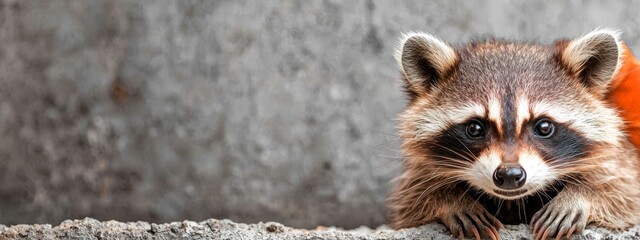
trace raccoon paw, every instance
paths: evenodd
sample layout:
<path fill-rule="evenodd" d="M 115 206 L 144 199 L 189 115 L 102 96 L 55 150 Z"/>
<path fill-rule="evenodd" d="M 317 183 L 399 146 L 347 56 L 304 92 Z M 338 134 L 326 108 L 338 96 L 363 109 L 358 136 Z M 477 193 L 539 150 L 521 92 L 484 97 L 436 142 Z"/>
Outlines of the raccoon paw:
<path fill-rule="evenodd" d="M 474 205 L 474 207 L 462 207 L 458 209 L 455 209 L 441 217 L 441 220 L 445 226 L 449 229 L 453 237 L 458 237 L 463 240 L 465 236 L 474 237 L 477 239 L 481 239 L 481 237 L 487 237 L 493 240 L 501 239 L 498 230 L 504 227 L 500 222 L 500 221 L 490 214 L 480 205 Z"/>
<path fill-rule="evenodd" d="M 570 204 L 565 202 L 552 200 L 536 213 L 533 216 L 531 222 L 535 239 L 545 239 L 548 237 L 556 236 L 556 240 L 560 239 L 566 234 L 568 240 L 573 233 L 579 233 L 586 228 L 588 217 L 588 211 L 585 207 L 581 207 L 580 204 Z"/>

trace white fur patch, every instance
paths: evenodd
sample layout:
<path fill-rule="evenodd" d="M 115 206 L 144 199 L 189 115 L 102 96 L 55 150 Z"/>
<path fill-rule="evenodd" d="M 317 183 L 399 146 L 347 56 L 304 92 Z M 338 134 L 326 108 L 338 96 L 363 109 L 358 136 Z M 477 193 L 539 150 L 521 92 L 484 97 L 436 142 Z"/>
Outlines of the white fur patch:
<path fill-rule="evenodd" d="M 493 174 L 497 168 L 501 165 L 502 161 L 500 151 L 494 149 L 490 149 L 480 154 L 478 158 L 467 171 L 462 172 L 461 178 L 468 182 L 473 186 L 487 193 L 503 199 L 508 199 L 512 200 L 521 198 L 527 195 L 530 195 L 538 191 L 543 189 L 557 179 L 557 174 L 551 170 L 538 154 L 525 150 L 521 150 L 519 154 L 519 163 L 525 171 L 526 175 L 526 181 L 523 187 L 518 191 L 526 190 L 522 194 L 515 196 L 506 196 L 499 194 L 494 191 L 500 189 L 493 183 Z"/>
<path fill-rule="evenodd" d="M 530 193 L 543 189 L 554 181 L 559 177 L 549 167 L 544 161 L 540 155 L 532 151 L 522 150 L 518 154 L 519 164 L 522 166 L 526 173 L 526 182 L 524 188 L 528 189 Z"/>
<path fill-rule="evenodd" d="M 498 133 L 502 133 L 502 109 L 501 104 L 499 100 L 495 98 L 490 98 L 488 104 L 488 119 L 496 124 Z"/>
<path fill-rule="evenodd" d="M 462 178 L 468 182 L 472 185 L 486 192 L 495 195 L 492 190 L 497 188 L 493 181 L 493 174 L 496 169 L 500 166 L 501 162 L 501 156 L 500 152 L 490 148 L 482 153 L 480 155 L 477 159 L 468 170 L 463 173 Z"/>
<path fill-rule="evenodd" d="M 581 104 L 554 104 L 546 102 L 538 102 L 533 104 L 532 110 L 535 117 L 546 115 L 552 118 L 556 122 L 568 124 L 570 128 L 578 132 L 583 136 L 594 141 L 618 145 L 623 135 L 618 129 L 622 123 L 615 111 L 599 104 L 593 104 L 590 106 L 585 106 Z"/>
<path fill-rule="evenodd" d="M 413 135 L 418 138 L 430 138 L 456 124 L 462 123 L 472 118 L 480 117 L 485 114 L 485 110 L 483 106 L 475 103 L 470 103 L 456 108 L 432 107 L 415 113 L 411 111 L 406 112 L 404 115 L 412 119 L 406 119 L 413 124 L 414 124 Z"/>

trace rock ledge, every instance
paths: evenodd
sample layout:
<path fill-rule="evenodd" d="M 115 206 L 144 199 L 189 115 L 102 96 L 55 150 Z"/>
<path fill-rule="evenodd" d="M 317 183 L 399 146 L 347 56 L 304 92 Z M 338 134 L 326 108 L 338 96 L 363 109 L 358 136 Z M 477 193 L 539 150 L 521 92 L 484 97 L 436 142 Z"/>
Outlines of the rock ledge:
<path fill-rule="evenodd" d="M 229 220 L 219 220 L 211 219 L 200 222 L 187 221 L 162 224 L 158 224 L 143 222 L 132 222 L 126 223 L 114 221 L 101 222 L 90 218 L 86 218 L 82 220 L 67 220 L 54 227 L 49 224 L 21 225 L 9 226 L 0 225 L 0 240 L 9 239 L 357 239 L 361 240 L 374 239 L 451 239 L 443 226 L 439 224 L 431 224 L 420 227 L 395 231 L 384 226 L 374 229 L 363 227 L 351 230 L 344 230 L 333 227 L 319 227 L 314 230 L 294 229 L 275 222 L 271 222 L 252 224 L 235 223 Z M 571 239 L 640 239 L 640 226 L 635 227 L 621 232 L 615 232 L 600 228 L 588 228 L 583 235 L 576 235 Z M 528 227 L 524 225 L 517 225 L 501 230 L 501 234 L 504 239 L 532 239 Z"/>

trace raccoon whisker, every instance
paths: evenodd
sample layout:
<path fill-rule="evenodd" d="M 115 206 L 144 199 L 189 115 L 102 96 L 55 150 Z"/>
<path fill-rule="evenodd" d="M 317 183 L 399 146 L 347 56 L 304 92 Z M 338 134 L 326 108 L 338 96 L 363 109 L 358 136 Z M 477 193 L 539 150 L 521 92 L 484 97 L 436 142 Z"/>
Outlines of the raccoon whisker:
<path fill-rule="evenodd" d="M 440 184 L 436 184 L 438 185 L 431 186 L 423 191 L 422 192 L 416 201 L 416 202 L 413 203 L 411 209 L 413 210 L 423 198 L 425 193 L 431 193 L 433 190 L 440 189 L 440 187 L 457 182 L 458 180 L 454 178 L 452 178 L 447 181 L 444 181 Z M 425 201 L 422 205 L 422 210 L 421 208 L 420 212 L 423 212 L 427 205 L 427 201 Z"/>
<path fill-rule="evenodd" d="M 520 200 L 522 201 L 522 204 L 523 208 L 522 206 L 523 213 L 525 224 L 528 224 L 528 222 L 526 210 L 526 200 L 524 199 Z"/>
<path fill-rule="evenodd" d="M 582 153 L 584 154 L 577 154 L 560 158 L 553 158 L 549 160 L 552 162 L 558 162 L 552 166 L 556 167 L 563 167 L 575 165 L 579 165 L 583 167 L 585 166 L 585 163 L 588 163 L 594 160 L 599 160 L 611 157 L 606 155 L 602 156 L 596 156 L 585 158 L 574 158 L 581 155 L 586 154 L 591 154 L 587 152 Z"/>
<path fill-rule="evenodd" d="M 566 159 L 557 159 L 557 161 L 552 165 L 559 166 L 569 166 L 574 165 L 587 163 L 590 161 L 596 160 L 600 160 L 605 158 L 607 157 L 594 157 L 592 158 L 585 158 L 579 159 L 581 158 L 573 159 L 568 158 Z"/>
<path fill-rule="evenodd" d="M 435 145 L 451 152 L 459 156 L 465 160 L 472 162 L 475 158 L 475 156 L 467 156 L 463 155 L 460 153 L 447 147 L 437 143 L 432 143 Z"/>
<path fill-rule="evenodd" d="M 456 169 L 463 168 L 467 168 L 471 166 L 471 164 L 470 163 L 465 161 L 461 161 L 458 159 L 449 158 L 442 156 L 436 156 L 438 157 L 433 157 L 435 158 L 439 157 L 444 160 L 448 160 L 447 162 L 441 161 L 439 161 L 435 163 L 432 164 L 435 166 L 439 166 L 443 167 L 447 166 Z"/>
<path fill-rule="evenodd" d="M 460 162 L 465 162 L 471 160 L 469 159 L 459 159 L 441 155 L 437 155 L 425 153 L 424 154 L 416 155 L 403 155 L 404 158 L 441 158 L 446 160 L 450 160 Z M 463 160 L 465 161 L 462 161 Z"/>
<path fill-rule="evenodd" d="M 504 200 L 502 199 L 500 199 L 497 210 L 496 211 L 494 214 L 494 218 L 495 216 L 497 219 L 498 213 L 499 213 L 504 202 Z"/>
<path fill-rule="evenodd" d="M 440 161 L 432 164 L 439 166 L 444 166 L 453 163 L 457 164 L 452 166 L 463 167 L 469 167 L 470 165 L 471 164 L 467 161 L 462 161 L 459 159 L 457 159 L 445 156 L 437 155 L 426 155 L 423 157 L 427 157 L 432 159 L 435 158 L 440 158 L 442 159 L 452 161 L 450 162 L 442 162 Z"/>
<path fill-rule="evenodd" d="M 451 162 L 447 163 L 438 163 L 435 165 L 445 167 L 460 168 L 468 167 L 470 165 L 463 163 L 465 162 Z M 448 159 L 454 161 L 456 160 L 450 159 Z"/>
<path fill-rule="evenodd" d="M 562 157 L 564 158 L 574 158 L 579 156 L 586 155 L 593 153 L 594 152 L 589 151 L 586 151 L 582 152 L 574 154 L 567 156 Z M 572 146 L 567 146 L 570 147 Z"/>
<path fill-rule="evenodd" d="M 484 191 L 480 191 L 480 195 L 478 196 L 474 202 L 474 206 L 477 202 L 478 204 L 479 199 L 484 195 L 485 195 L 485 192 Z"/>
<path fill-rule="evenodd" d="M 460 142 L 461 145 L 464 146 L 464 147 L 470 155 L 473 158 L 471 159 L 475 159 L 475 154 L 473 154 L 473 153 L 459 138 L 454 136 L 455 139 L 459 142 Z"/>
<path fill-rule="evenodd" d="M 412 158 L 422 158 L 427 157 L 427 156 L 423 154 L 419 155 L 409 155 L 403 154 L 405 155 L 397 156 L 393 156 L 389 155 L 389 157 L 398 158 L 402 158 L 402 160 L 406 160 L 405 161 Z"/>
<path fill-rule="evenodd" d="M 546 190 L 544 189 L 540 189 L 536 192 L 540 195 L 537 196 L 544 196 L 549 202 L 552 198 L 552 197 L 548 195 L 550 194 L 546 193 Z"/>
<path fill-rule="evenodd" d="M 428 186 L 424 189 L 420 195 L 419 200 L 422 198 L 425 193 L 428 193 L 443 186 L 457 181 L 457 179 L 451 176 L 445 176 L 441 174 L 442 175 L 438 177 L 442 177 L 444 179 L 436 184 Z"/>
<path fill-rule="evenodd" d="M 595 192 L 591 187 L 585 185 L 580 182 L 575 182 L 570 180 L 566 180 L 568 184 L 569 183 L 570 183 L 574 185 L 585 187 L 585 189 L 592 193 L 593 194 L 597 194 L 596 190 Z"/>
<path fill-rule="evenodd" d="M 438 189 L 443 186 L 457 181 L 457 179 L 452 179 L 454 178 L 443 181 L 439 182 L 439 183 L 428 187 L 424 190 L 422 192 L 413 204 L 411 209 L 414 210 L 418 203 L 419 202 L 422 200 L 426 193 L 430 193 L 434 190 Z M 424 205 L 423 208 L 424 210 Z"/>
<path fill-rule="evenodd" d="M 443 173 L 441 173 L 437 171 L 438 169 L 435 170 L 433 175 L 428 178 L 424 179 L 420 178 L 417 178 L 412 181 L 408 184 L 406 184 L 412 187 L 397 193 L 404 193 L 404 191 L 410 190 L 414 188 L 418 187 L 427 182 L 439 177 L 443 177 Z M 418 184 L 414 184 L 416 181 L 423 179 Z"/>
<path fill-rule="evenodd" d="M 567 156 L 557 157 L 553 157 L 548 160 L 550 162 L 559 162 L 555 165 L 558 166 L 562 166 L 562 164 L 566 164 L 572 162 L 567 160 L 571 160 L 579 156 L 581 156 L 587 154 L 591 154 L 588 152 L 582 152 L 580 153 Z M 538 165 L 543 163 L 544 162 L 539 162 Z"/>
<path fill-rule="evenodd" d="M 584 151 L 579 153 L 566 156 L 564 156 L 553 158 L 551 159 L 570 159 L 579 157 L 584 155 L 588 155 L 596 153 L 597 152 L 591 151 Z M 599 156 L 591 156 L 594 157 L 601 157 Z"/>
<path fill-rule="evenodd" d="M 566 175 L 564 181 L 567 182 L 571 183 L 578 184 L 578 185 L 583 184 L 583 181 L 582 181 L 571 175 Z M 564 184 L 562 185 L 567 185 L 565 184 Z"/>
<path fill-rule="evenodd" d="M 455 158 L 439 155 L 427 155 L 431 158 L 439 158 L 452 161 L 455 162 L 461 163 L 466 165 L 470 165 L 468 164 L 472 161 L 470 161 L 466 159 L 461 159 Z"/>
<path fill-rule="evenodd" d="M 422 170 L 432 170 L 435 168 L 444 168 L 459 169 L 464 168 L 469 166 L 464 163 L 465 162 L 461 162 L 453 160 L 451 161 L 453 162 L 430 163 L 429 163 L 424 162 L 414 166 L 417 167 Z"/>
<path fill-rule="evenodd" d="M 543 190 L 539 189 L 541 190 L 537 190 L 535 193 L 536 197 L 537 195 L 541 203 L 544 203 L 544 199 L 543 201 L 541 194 L 540 196 L 540 192 Z"/>
<path fill-rule="evenodd" d="M 521 210 L 520 212 L 521 208 L 520 201 L 519 200 L 515 201 L 515 202 L 518 209 L 518 219 L 522 219 L 521 212 Z"/>
<path fill-rule="evenodd" d="M 555 184 L 550 185 L 551 189 L 552 187 L 555 192 L 560 192 L 560 190 L 556 188 Z M 561 185 L 562 183 L 564 187 L 564 183 L 563 182 L 560 182 Z"/>
<path fill-rule="evenodd" d="M 544 196 L 547 200 L 548 201 L 552 201 L 550 200 L 554 199 L 545 192 L 541 192 L 541 196 Z"/>
<path fill-rule="evenodd" d="M 584 187 L 591 192 L 591 193 L 596 194 L 596 190 L 595 192 L 591 187 L 586 184 L 581 180 L 571 175 L 566 175 L 565 177 L 569 179 L 565 179 L 565 182 L 573 184 L 578 186 L 582 186 Z M 606 183 L 604 184 L 608 184 L 610 183 Z"/>
<path fill-rule="evenodd" d="M 431 158 L 436 158 L 434 159 L 440 158 L 446 160 L 454 161 L 457 162 L 467 164 L 475 161 L 474 159 L 464 158 L 466 157 L 456 158 L 446 156 L 438 155 L 427 155 Z"/>
<path fill-rule="evenodd" d="M 435 165 L 423 164 L 415 167 L 419 167 L 420 171 L 427 175 L 428 175 L 432 174 L 430 173 L 437 170 L 441 168 L 453 169 L 457 169 L 462 167 L 459 165 L 447 164 Z M 447 174 L 452 172 L 449 170 L 447 171 L 442 172 L 442 174 Z"/>
<path fill-rule="evenodd" d="M 379 155 L 379 156 L 391 158 L 395 159 L 399 159 L 418 158 L 431 158 L 431 159 L 435 158 L 439 158 L 452 161 L 461 163 L 466 164 L 463 166 L 468 166 L 468 159 L 458 159 L 440 155 L 424 154 L 420 154 L 422 155 L 403 155 L 402 157 L 398 156 L 391 156 Z"/>
<path fill-rule="evenodd" d="M 466 190 L 462 193 L 460 197 L 457 201 L 458 202 L 460 202 L 462 199 L 471 188 L 471 185 L 468 185 Z"/>
<path fill-rule="evenodd" d="M 588 152 L 583 152 L 575 154 L 569 156 L 561 157 L 554 157 L 549 159 L 548 161 L 551 162 L 560 162 L 560 163 L 554 165 L 557 166 L 564 166 L 561 164 L 564 164 L 571 161 L 566 161 L 572 158 L 586 154 L 590 153 Z M 543 161 L 541 161 L 537 163 L 535 167 L 537 168 L 538 167 L 545 162 Z"/>
<path fill-rule="evenodd" d="M 609 158 L 605 156 L 599 156 L 601 157 L 597 157 L 578 159 L 562 159 L 560 163 L 553 164 L 552 167 L 557 168 L 568 168 L 574 166 L 578 167 L 581 169 L 586 169 L 591 167 L 598 168 L 601 166 L 596 163 L 594 163 L 594 160 L 601 160 Z M 567 169 L 565 170 L 569 170 L 571 169 Z"/>
<path fill-rule="evenodd" d="M 425 179 L 414 185 L 412 184 L 420 179 L 418 178 L 414 180 L 410 183 L 407 185 L 412 185 L 414 186 L 410 187 L 401 191 L 396 193 L 396 194 L 400 195 L 422 185 L 423 184 L 432 180 L 443 175 L 443 173 L 439 173 L 440 168 L 438 168 L 433 172 L 436 173 L 432 176 L 426 179 Z"/>
<path fill-rule="evenodd" d="M 390 199 L 394 199 L 402 197 L 403 194 L 418 186 L 422 185 L 420 184 L 421 185 L 416 185 L 410 188 L 403 190 L 401 191 L 403 192 L 399 192 L 395 193 L 388 198 Z"/>

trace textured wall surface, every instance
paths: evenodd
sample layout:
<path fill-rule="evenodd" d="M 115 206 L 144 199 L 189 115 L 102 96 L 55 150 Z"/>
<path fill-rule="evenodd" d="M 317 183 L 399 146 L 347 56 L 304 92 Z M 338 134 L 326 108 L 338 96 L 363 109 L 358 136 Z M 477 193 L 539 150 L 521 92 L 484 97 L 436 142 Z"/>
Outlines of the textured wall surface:
<path fill-rule="evenodd" d="M 395 136 L 395 116 L 405 103 L 397 81 L 398 73 L 391 53 L 401 32 L 424 29 L 454 43 L 485 35 L 545 41 L 558 37 L 573 37 L 599 26 L 618 28 L 625 32 L 624 39 L 636 52 L 640 51 L 640 1 L 485 1 L 481 2 L 455 1 L 221 1 L 36 1 L 0 0 L 0 223 L 58 223 L 64 219 L 89 216 L 102 220 L 140 220 L 162 222 L 190 219 L 225 218 L 243 222 L 276 221 L 296 227 L 335 225 L 349 228 L 361 225 L 375 226 L 385 222 L 384 202 L 392 177 L 400 171 L 398 140 Z"/>

